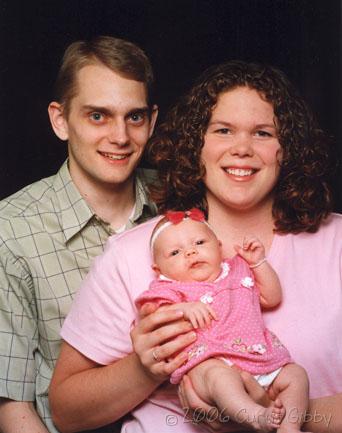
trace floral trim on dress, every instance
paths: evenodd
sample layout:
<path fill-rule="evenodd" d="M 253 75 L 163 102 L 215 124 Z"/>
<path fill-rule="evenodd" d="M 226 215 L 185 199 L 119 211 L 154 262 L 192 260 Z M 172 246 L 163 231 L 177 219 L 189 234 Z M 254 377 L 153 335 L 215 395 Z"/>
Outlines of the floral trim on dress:
<path fill-rule="evenodd" d="M 260 355 L 264 354 L 267 350 L 266 346 L 262 343 L 257 343 L 250 345 L 248 345 L 242 341 L 241 337 L 234 339 L 231 345 L 231 347 L 234 351 L 243 353 L 247 352 L 253 354 L 260 354 Z"/>
<path fill-rule="evenodd" d="M 207 349 L 208 348 L 206 344 L 203 344 L 195 346 L 188 352 L 188 360 L 192 359 L 190 358 L 201 356 Z"/>
<path fill-rule="evenodd" d="M 242 279 L 241 280 L 241 285 L 244 287 L 249 289 L 254 287 L 254 282 L 253 278 L 252 278 L 248 276 L 247 276 Z"/>
<path fill-rule="evenodd" d="M 205 294 L 201 296 L 200 301 L 201 302 L 205 304 L 210 304 L 212 303 L 214 299 L 213 296 L 213 292 L 209 292 L 205 293 Z"/>
<path fill-rule="evenodd" d="M 269 332 L 271 336 L 271 340 L 272 346 L 278 348 L 276 347 L 280 347 L 285 348 L 285 347 L 275 334 L 273 332 L 269 331 Z"/>

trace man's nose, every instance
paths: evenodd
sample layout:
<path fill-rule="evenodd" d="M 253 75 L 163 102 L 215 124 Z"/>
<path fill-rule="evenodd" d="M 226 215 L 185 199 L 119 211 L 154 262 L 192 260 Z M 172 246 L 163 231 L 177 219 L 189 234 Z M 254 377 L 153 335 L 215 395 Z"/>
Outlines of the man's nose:
<path fill-rule="evenodd" d="M 124 146 L 128 144 L 128 137 L 127 126 L 124 120 L 123 119 L 119 119 L 114 121 L 109 125 L 108 138 L 111 144 L 114 144 L 118 146 Z"/>

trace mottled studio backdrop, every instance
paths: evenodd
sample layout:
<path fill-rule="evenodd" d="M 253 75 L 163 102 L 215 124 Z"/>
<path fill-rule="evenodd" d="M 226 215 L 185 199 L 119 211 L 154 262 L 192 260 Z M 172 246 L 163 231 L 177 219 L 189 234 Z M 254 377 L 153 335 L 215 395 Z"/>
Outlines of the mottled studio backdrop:
<path fill-rule="evenodd" d="M 153 64 L 157 79 L 156 93 L 162 116 L 172 102 L 192 84 L 194 78 L 208 66 L 233 58 L 269 62 L 285 70 L 314 109 L 322 125 L 335 139 L 334 150 L 337 158 L 342 154 L 341 77 L 341 0 L 92 0 L 44 0 L 0 0 L 0 144 L 1 148 L 0 171 L 0 198 L 5 197 L 25 185 L 55 172 L 66 156 L 65 144 L 57 140 L 50 129 L 46 108 L 52 97 L 52 88 L 61 56 L 66 46 L 74 40 L 100 34 L 107 34 L 128 39 L 140 45 L 148 54 Z M 342 189 L 341 165 L 332 181 L 336 196 L 336 209 L 342 211 L 341 189 Z"/>

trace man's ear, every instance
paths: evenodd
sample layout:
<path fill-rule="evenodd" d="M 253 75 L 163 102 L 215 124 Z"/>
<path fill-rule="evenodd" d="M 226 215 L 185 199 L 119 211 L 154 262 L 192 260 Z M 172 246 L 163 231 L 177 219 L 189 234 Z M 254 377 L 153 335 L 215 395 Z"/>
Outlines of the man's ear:
<path fill-rule="evenodd" d="M 160 269 L 154 262 L 151 266 L 152 270 L 159 276 L 161 272 L 160 273 Z"/>
<path fill-rule="evenodd" d="M 151 137 L 154 130 L 154 129 L 158 115 L 158 107 L 157 105 L 153 105 L 151 112 L 150 124 L 149 131 L 149 138 Z"/>
<path fill-rule="evenodd" d="M 54 101 L 49 104 L 48 111 L 49 116 L 52 127 L 57 137 L 64 141 L 68 139 L 68 124 L 64 114 L 63 106 L 59 103 Z"/>

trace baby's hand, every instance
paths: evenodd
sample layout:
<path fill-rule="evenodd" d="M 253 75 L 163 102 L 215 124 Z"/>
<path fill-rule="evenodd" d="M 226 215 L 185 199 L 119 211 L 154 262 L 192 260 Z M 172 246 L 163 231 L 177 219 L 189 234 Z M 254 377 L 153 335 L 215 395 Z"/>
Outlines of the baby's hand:
<path fill-rule="evenodd" d="M 217 316 L 214 310 L 208 305 L 199 301 L 197 302 L 189 302 L 185 303 L 177 304 L 178 309 L 182 310 L 184 314 L 184 318 L 188 319 L 192 325 L 195 329 L 200 328 L 209 327 L 212 319 L 217 320 Z"/>
<path fill-rule="evenodd" d="M 243 241 L 243 247 L 236 245 L 234 247 L 237 253 L 246 260 L 249 265 L 252 266 L 258 263 L 265 258 L 265 250 L 264 246 L 261 241 L 257 238 L 253 236 L 246 236 Z"/>

